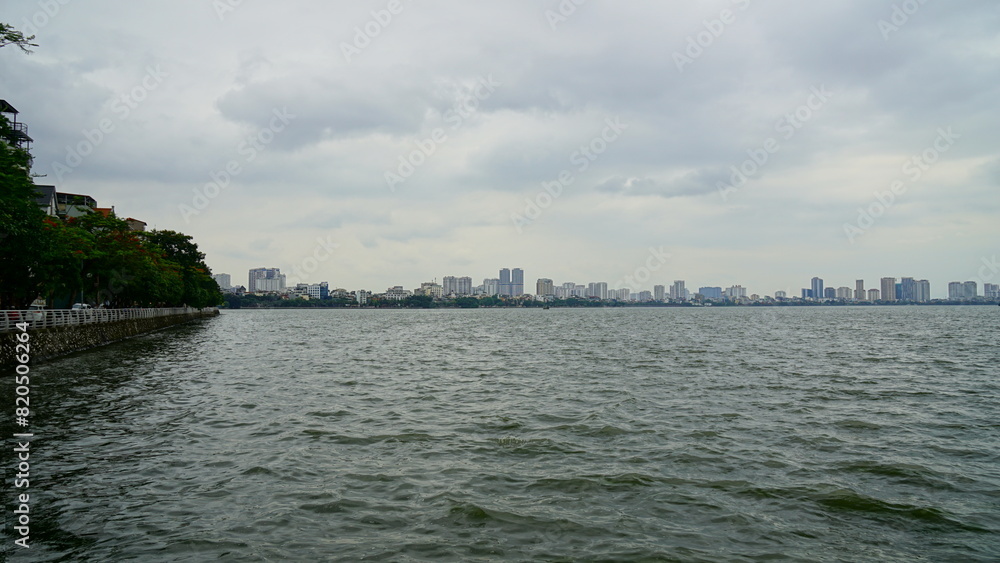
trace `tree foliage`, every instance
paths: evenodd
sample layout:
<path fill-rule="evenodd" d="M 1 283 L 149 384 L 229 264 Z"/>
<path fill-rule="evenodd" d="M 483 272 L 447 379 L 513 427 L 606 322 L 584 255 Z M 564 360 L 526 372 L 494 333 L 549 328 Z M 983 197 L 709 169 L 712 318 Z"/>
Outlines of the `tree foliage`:
<path fill-rule="evenodd" d="M 204 256 L 189 235 L 172 231 L 135 232 L 121 219 L 96 213 L 64 220 L 47 216 L 36 203 L 36 189 L 29 174 L 30 154 L 5 140 L 10 138 L 10 123 L 0 115 L 0 308 L 26 308 L 36 297 L 43 297 L 51 305 L 65 306 L 78 301 L 117 307 L 140 306 L 146 307 L 186 305 L 199 308 L 221 304 L 221 292 L 204 260 Z"/>
<path fill-rule="evenodd" d="M 0 23 L 0 48 L 9 45 L 14 45 L 21 49 L 24 53 L 31 53 L 30 47 L 37 47 L 38 45 L 30 42 L 35 39 L 34 35 L 25 37 L 22 32 L 18 31 L 8 24 Z"/>

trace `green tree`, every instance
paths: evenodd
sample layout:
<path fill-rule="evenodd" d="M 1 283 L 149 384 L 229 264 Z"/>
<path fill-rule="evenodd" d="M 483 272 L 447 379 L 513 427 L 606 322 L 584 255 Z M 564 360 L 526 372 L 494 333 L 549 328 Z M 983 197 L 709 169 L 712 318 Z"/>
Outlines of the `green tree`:
<path fill-rule="evenodd" d="M 7 119 L 0 115 L 0 308 L 23 308 L 35 298 L 41 281 L 40 258 L 46 246 L 43 229 L 44 212 L 36 204 L 36 189 L 30 176 L 30 153 L 14 144 L 14 131 Z"/>
<path fill-rule="evenodd" d="M 37 47 L 38 45 L 30 42 L 35 39 L 34 35 L 25 37 L 22 32 L 18 31 L 8 24 L 0 23 L 0 48 L 11 44 L 16 46 L 21 49 L 24 53 L 31 53 L 30 47 Z"/>
<path fill-rule="evenodd" d="M 153 230 L 142 235 L 153 248 L 161 250 L 165 259 L 178 265 L 181 289 L 179 302 L 170 303 L 174 305 L 184 304 L 197 308 L 220 305 L 224 300 L 219 286 L 211 276 L 211 271 L 204 262 L 204 257 L 190 236 L 170 230 Z"/>

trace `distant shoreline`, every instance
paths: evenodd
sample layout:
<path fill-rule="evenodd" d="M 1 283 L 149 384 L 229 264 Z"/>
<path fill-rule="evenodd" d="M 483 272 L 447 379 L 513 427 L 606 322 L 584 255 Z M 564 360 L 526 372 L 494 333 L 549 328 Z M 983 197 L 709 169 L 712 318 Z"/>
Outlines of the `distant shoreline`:
<path fill-rule="evenodd" d="M 735 308 L 830 307 L 890 307 L 913 306 L 919 307 L 936 306 L 958 307 L 963 306 L 1000 306 L 999 302 L 939 302 L 917 303 L 910 302 L 902 303 L 772 303 L 699 305 L 666 303 L 647 303 L 604 305 L 549 305 L 549 309 L 615 309 L 648 308 L 724 309 Z M 406 306 L 392 307 L 350 306 L 346 305 L 288 306 L 257 306 L 232 308 L 222 307 L 218 309 L 227 311 L 244 310 L 325 310 L 329 309 L 344 310 L 396 310 L 493 309 L 543 309 L 547 306 L 540 303 L 524 306 L 500 306 L 466 307 L 447 305 L 428 307 L 410 307 Z"/>

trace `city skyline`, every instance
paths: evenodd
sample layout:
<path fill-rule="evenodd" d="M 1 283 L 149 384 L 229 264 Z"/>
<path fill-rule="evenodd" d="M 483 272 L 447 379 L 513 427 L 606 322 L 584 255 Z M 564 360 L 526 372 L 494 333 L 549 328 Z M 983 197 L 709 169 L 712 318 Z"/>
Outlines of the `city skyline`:
<path fill-rule="evenodd" d="M 850 0 L 835 3 L 751 2 L 629 4 L 509 1 L 500 4 L 404 3 L 387 19 L 387 2 L 281 4 L 179 0 L 168 5 L 133 5 L 97 0 L 85 4 L 24 2 L 9 5 L 4 20 L 35 38 L 32 55 L 11 48 L 0 50 L 0 97 L 14 105 L 31 130 L 37 182 L 114 203 L 122 215 L 192 235 L 216 272 L 239 272 L 262 263 L 281 268 L 289 277 L 335 279 L 350 287 L 382 286 L 388 273 L 402 281 L 473 271 L 491 279 L 497 264 L 512 264 L 554 280 L 623 279 L 647 262 L 650 247 L 669 255 L 656 272 L 656 284 L 742 285 L 765 294 L 782 289 L 796 295 L 817 274 L 836 287 L 889 275 L 926 277 L 938 296 L 950 281 L 975 279 L 984 261 L 997 263 L 1000 204 L 996 191 L 1000 146 L 993 119 L 1000 80 L 993 77 L 996 6 L 984 0 L 967 0 L 958 11 L 948 4 L 923 2 L 900 23 L 891 3 Z M 177 41 L 176 29 L 184 29 L 190 40 Z"/>
<path fill-rule="evenodd" d="M 929 280 L 912 277 L 882 277 L 868 282 L 864 279 L 855 279 L 853 284 L 832 285 L 824 288 L 826 280 L 818 276 L 811 277 L 808 287 L 802 287 L 800 291 L 785 289 L 758 291 L 738 283 L 722 285 L 693 285 L 687 290 L 687 280 L 675 279 L 669 285 L 650 282 L 644 286 L 622 286 L 604 281 L 560 281 L 549 278 L 538 278 L 531 286 L 535 291 L 513 290 L 512 273 L 519 272 L 519 279 L 524 280 L 524 271 L 520 268 L 499 268 L 499 278 L 481 278 L 482 282 L 477 284 L 473 276 L 441 276 L 433 276 L 418 283 L 385 285 L 387 289 L 400 288 L 407 291 L 423 291 L 432 285 L 440 288 L 440 296 L 457 295 L 495 295 L 516 297 L 522 295 L 547 295 L 539 292 L 539 288 L 551 289 L 554 296 L 560 298 L 573 296 L 628 300 L 640 294 L 648 294 L 648 300 L 686 300 L 699 293 L 710 299 L 750 296 L 815 299 L 814 291 L 821 289 L 820 300 L 873 301 L 880 300 L 925 302 L 933 300 L 960 300 L 978 297 L 996 298 L 1000 285 L 979 279 L 959 281 L 955 280 L 942 284 L 943 288 L 935 292 L 935 284 Z M 297 284 L 285 284 L 286 275 L 277 268 L 250 268 L 247 291 L 253 293 L 254 284 L 263 282 L 265 288 L 278 287 L 290 290 Z M 298 285 L 315 286 L 321 283 L 349 291 L 363 290 L 376 294 L 384 292 L 379 285 L 359 288 L 324 279 L 320 280 L 297 280 Z M 214 278 L 232 279 L 230 273 L 213 273 Z M 618 292 L 623 290 L 626 297 L 618 297 Z M 259 289 L 256 291 L 277 291 L 273 289 Z"/>

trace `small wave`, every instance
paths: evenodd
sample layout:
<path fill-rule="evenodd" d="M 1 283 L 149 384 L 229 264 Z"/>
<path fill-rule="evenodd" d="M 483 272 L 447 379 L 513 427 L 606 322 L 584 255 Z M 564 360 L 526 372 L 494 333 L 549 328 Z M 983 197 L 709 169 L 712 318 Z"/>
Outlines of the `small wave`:
<path fill-rule="evenodd" d="M 241 474 L 246 475 L 264 475 L 275 476 L 279 474 L 267 468 L 259 466 L 256 466 L 246 470 Z"/>
<path fill-rule="evenodd" d="M 333 502 L 318 504 L 305 504 L 298 507 L 303 510 L 320 514 L 328 514 L 350 512 L 360 509 L 367 508 L 368 504 L 364 502 L 345 499 L 341 499 Z"/>
<path fill-rule="evenodd" d="M 847 419 L 849 420 L 842 420 L 835 423 L 836 426 L 843 428 L 855 430 L 879 430 L 883 428 L 881 425 L 863 420 Z"/>
<path fill-rule="evenodd" d="M 871 474 L 895 479 L 899 482 L 918 486 L 943 490 L 957 490 L 957 488 L 931 469 L 919 465 L 909 464 L 893 464 L 889 465 L 871 461 L 845 463 L 835 466 L 836 471 Z"/>

